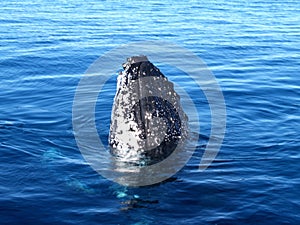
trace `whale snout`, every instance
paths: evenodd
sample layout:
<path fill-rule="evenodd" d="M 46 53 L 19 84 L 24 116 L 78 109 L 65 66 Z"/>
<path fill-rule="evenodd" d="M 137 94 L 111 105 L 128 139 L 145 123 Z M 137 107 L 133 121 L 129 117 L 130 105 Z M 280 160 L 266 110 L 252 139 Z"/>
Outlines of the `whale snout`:
<path fill-rule="evenodd" d="M 168 81 L 167 77 L 162 74 L 160 70 L 151 63 L 146 56 L 134 56 L 127 59 L 123 66 L 124 71 L 121 72 L 118 77 L 117 89 L 112 110 L 109 139 L 110 150 L 111 154 L 122 161 L 135 162 L 143 161 L 143 164 L 150 165 L 162 161 L 171 154 L 176 148 L 178 144 L 186 139 L 188 130 L 187 123 L 188 119 L 181 106 L 179 95 L 175 92 L 173 83 Z"/>

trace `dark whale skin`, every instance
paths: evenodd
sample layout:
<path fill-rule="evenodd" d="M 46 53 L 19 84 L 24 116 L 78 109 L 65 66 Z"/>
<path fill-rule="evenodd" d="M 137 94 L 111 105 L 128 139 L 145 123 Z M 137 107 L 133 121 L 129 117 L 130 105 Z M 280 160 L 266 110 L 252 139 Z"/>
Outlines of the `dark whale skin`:
<path fill-rule="evenodd" d="M 187 123 L 188 119 L 180 104 L 180 96 L 175 92 L 173 84 L 162 74 L 160 70 L 151 63 L 146 56 L 135 56 L 127 59 L 127 62 L 123 64 L 124 71 L 120 72 L 118 78 L 117 91 L 114 100 L 112 112 L 109 137 L 110 153 L 118 159 L 124 161 L 149 165 L 157 163 L 163 160 L 171 154 L 176 148 L 178 144 L 186 139 L 188 130 Z"/>

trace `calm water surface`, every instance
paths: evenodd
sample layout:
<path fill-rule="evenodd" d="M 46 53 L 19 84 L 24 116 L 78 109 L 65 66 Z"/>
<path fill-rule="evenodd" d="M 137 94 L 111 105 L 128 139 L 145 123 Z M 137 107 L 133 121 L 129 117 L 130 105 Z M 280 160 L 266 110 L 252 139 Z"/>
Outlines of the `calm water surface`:
<path fill-rule="evenodd" d="M 21 1 L 1 1 L 0 6 L 0 89 L 0 224 L 300 224 L 300 138 L 300 82 L 299 78 L 300 58 L 300 2 L 295 0 L 283 1 L 267 0 L 225 1 L 221 0 L 207 1 L 99 1 L 25 0 Z M 225 98 L 227 111 L 227 127 L 224 142 L 214 163 L 205 172 L 199 172 L 198 165 L 210 131 L 209 109 L 203 94 L 191 90 L 190 97 L 203 109 L 199 113 L 201 121 L 201 139 L 195 154 L 184 168 L 170 179 L 158 185 L 138 188 L 123 187 L 100 176 L 85 162 L 76 144 L 72 127 L 72 104 L 77 85 L 87 68 L 100 56 L 121 44 L 146 40 L 167 40 L 189 49 L 206 62 L 221 86 Z M 101 131 L 106 139 L 108 133 L 112 101 L 115 91 L 115 76 L 107 82 L 105 92 L 107 98 L 99 99 L 104 105 L 98 119 L 102 121 Z M 187 89 L 193 84 L 184 75 L 176 77 L 176 84 Z M 172 79 L 172 73 L 167 75 Z"/>

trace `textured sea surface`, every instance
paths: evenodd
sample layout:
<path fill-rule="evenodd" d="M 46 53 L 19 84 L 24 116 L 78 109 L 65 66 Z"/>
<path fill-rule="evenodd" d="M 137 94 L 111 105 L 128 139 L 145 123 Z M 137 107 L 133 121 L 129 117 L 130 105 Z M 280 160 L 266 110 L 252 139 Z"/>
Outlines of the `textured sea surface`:
<path fill-rule="evenodd" d="M 0 224 L 225 224 L 300 224 L 300 72 L 300 1 L 294 0 L 275 1 L 269 0 L 155 1 L 111 1 L 55 0 L 17 1 L 0 1 L 0 201 Z M 100 56 L 122 44 L 149 40 L 162 40 L 172 42 L 192 51 L 205 62 L 221 86 L 226 103 L 227 121 L 225 139 L 217 157 L 208 169 L 202 172 L 197 169 L 210 132 L 209 108 L 203 93 L 190 91 L 190 96 L 196 104 L 204 108 L 199 113 L 201 125 L 199 145 L 194 155 L 185 167 L 171 178 L 162 183 L 144 187 L 124 187 L 102 177 L 87 164 L 77 147 L 72 128 L 72 105 L 77 85 L 88 67 Z M 104 124 L 99 129 L 107 143 L 112 103 L 116 85 L 116 76 L 112 76 L 103 92 L 101 114 L 97 120 Z M 185 75 L 174 75 L 171 68 L 166 68 L 167 76 L 179 86 L 186 89 L 193 85 Z"/>

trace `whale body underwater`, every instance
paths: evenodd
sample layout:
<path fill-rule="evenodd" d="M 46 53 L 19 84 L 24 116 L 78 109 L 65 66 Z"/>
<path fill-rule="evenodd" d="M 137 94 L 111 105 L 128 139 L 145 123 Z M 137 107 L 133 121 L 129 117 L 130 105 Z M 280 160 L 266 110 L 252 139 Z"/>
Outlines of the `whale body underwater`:
<path fill-rule="evenodd" d="M 182 108 L 180 101 L 180 96 L 175 92 L 173 83 L 169 81 L 165 75 L 144 56 L 134 56 L 127 59 L 123 66 L 123 71 L 119 73 L 117 80 L 117 88 L 112 109 L 109 138 L 110 153 L 119 160 L 138 164 L 149 165 L 157 163 L 165 159 L 175 150 L 179 143 L 181 143 L 187 138 L 188 132 L 188 118 Z"/>

